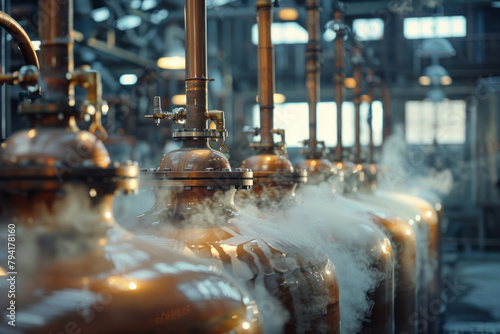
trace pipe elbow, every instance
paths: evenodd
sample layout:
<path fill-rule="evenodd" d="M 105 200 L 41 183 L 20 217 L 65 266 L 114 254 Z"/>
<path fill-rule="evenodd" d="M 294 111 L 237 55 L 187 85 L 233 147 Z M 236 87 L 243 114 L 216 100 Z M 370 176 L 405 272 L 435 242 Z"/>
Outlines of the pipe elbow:
<path fill-rule="evenodd" d="M 39 70 L 39 63 L 37 55 L 29 37 L 24 29 L 10 16 L 4 12 L 0 12 L 0 26 L 10 33 L 14 39 L 17 43 L 22 54 L 24 61 L 26 65 L 35 65 Z"/>

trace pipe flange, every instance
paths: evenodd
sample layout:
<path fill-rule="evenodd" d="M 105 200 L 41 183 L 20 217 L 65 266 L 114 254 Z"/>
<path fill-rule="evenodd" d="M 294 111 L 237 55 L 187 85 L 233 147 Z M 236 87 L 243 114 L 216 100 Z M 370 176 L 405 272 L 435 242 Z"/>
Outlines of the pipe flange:
<path fill-rule="evenodd" d="M 216 190 L 220 189 L 227 190 L 232 188 L 239 189 L 250 189 L 253 184 L 253 172 L 249 169 L 236 168 L 234 172 L 227 169 L 220 171 L 215 171 L 211 168 L 206 168 L 206 171 L 193 171 L 189 170 L 181 171 L 172 171 L 168 169 L 159 170 L 155 169 L 142 169 L 140 175 L 141 184 L 158 187 L 184 187 L 185 190 L 191 190 L 192 187 L 203 187 L 209 190 Z"/>
<path fill-rule="evenodd" d="M 124 163 L 116 163 L 112 166 L 107 168 L 93 167 L 74 167 L 62 165 L 46 166 L 4 166 L 0 167 L 0 192 L 25 191 L 58 191 L 65 183 L 84 183 L 96 190 L 97 193 L 113 193 L 118 190 L 122 190 L 126 193 L 132 193 L 138 190 L 138 178 L 139 170 L 136 162 L 126 162 Z"/>
<path fill-rule="evenodd" d="M 204 139 L 208 138 L 215 139 L 222 139 L 227 138 L 228 134 L 227 130 L 221 131 L 213 129 L 204 129 L 200 131 L 197 129 L 176 129 L 173 134 L 173 138 L 176 140 L 183 140 L 188 138 L 193 139 Z"/>
<path fill-rule="evenodd" d="M 254 184 L 268 184 L 272 183 L 278 186 L 292 186 L 296 184 L 303 184 L 307 183 L 307 172 L 305 169 L 301 169 L 292 173 L 287 170 L 280 171 L 282 170 L 266 171 L 257 171 L 253 172 Z"/>

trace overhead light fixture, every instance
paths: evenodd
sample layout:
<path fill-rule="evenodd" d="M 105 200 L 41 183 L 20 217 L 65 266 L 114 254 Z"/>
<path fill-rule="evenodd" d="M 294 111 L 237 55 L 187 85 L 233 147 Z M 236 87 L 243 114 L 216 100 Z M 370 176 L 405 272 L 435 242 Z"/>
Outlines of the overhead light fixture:
<path fill-rule="evenodd" d="M 440 78 L 440 81 L 441 85 L 446 86 L 451 84 L 452 82 L 452 80 L 450 76 L 444 76 Z"/>
<path fill-rule="evenodd" d="M 429 86 L 431 83 L 431 79 L 427 76 L 420 76 L 418 80 L 421 85 L 424 86 Z"/>
<path fill-rule="evenodd" d="M 419 79 L 420 84 L 425 86 L 432 85 L 448 85 L 452 83 L 452 80 L 445 68 L 440 65 L 430 65 L 424 69 L 424 74 Z"/>
<path fill-rule="evenodd" d="M 119 80 L 120 84 L 125 85 L 134 85 L 137 81 L 137 75 L 133 74 L 123 74 L 120 78 Z"/>
<path fill-rule="evenodd" d="M 426 99 L 429 100 L 433 102 L 442 102 L 445 98 L 446 100 L 446 96 L 442 90 L 438 88 L 435 88 L 431 90 L 426 94 Z"/>
<path fill-rule="evenodd" d="M 161 23 L 164 20 L 168 17 L 169 13 L 170 12 L 166 9 L 162 9 L 152 13 L 149 15 L 149 19 L 152 23 L 157 24 Z"/>
<path fill-rule="evenodd" d="M 361 101 L 366 103 L 370 103 L 371 101 L 370 96 L 366 94 L 362 94 L 364 95 L 361 95 Z"/>
<path fill-rule="evenodd" d="M 163 44 L 165 48 L 163 55 L 157 61 L 157 66 L 162 69 L 179 70 L 185 69 L 185 59 L 184 36 L 184 30 L 176 25 L 169 25 L 165 30 L 164 40 Z"/>
<path fill-rule="evenodd" d="M 420 57 L 426 57 L 431 58 L 435 57 L 440 58 L 447 58 L 455 56 L 456 52 L 452 45 L 447 39 L 441 38 L 433 38 L 431 39 L 427 39 L 423 41 L 419 48 L 417 52 Z"/>
<path fill-rule="evenodd" d="M 125 15 L 117 20 L 115 23 L 116 28 L 119 30 L 126 30 L 135 28 L 139 26 L 142 22 L 142 18 L 136 15 Z"/>
<path fill-rule="evenodd" d="M 281 104 L 285 102 L 286 100 L 286 98 L 284 94 L 276 93 L 275 93 L 273 97 L 274 103 L 277 104 Z"/>
<path fill-rule="evenodd" d="M 356 87 L 356 80 L 353 78 L 351 77 L 349 77 L 344 79 L 344 84 L 346 88 L 353 89 Z"/>
<path fill-rule="evenodd" d="M 184 94 L 177 94 L 179 95 L 174 95 L 171 100 L 173 105 L 186 105 L 186 95 Z"/>
<path fill-rule="evenodd" d="M 98 8 L 91 11 L 90 15 L 95 22 L 102 22 L 107 20 L 110 16 L 110 12 L 108 8 L 106 7 L 100 7 L 102 8 Z"/>
<path fill-rule="evenodd" d="M 283 94 L 279 93 L 275 93 L 273 96 L 274 105 L 275 104 L 281 104 L 285 102 L 286 100 L 286 96 Z M 257 104 L 259 102 L 258 95 L 256 96 L 256 100 Z"/>
<path fill-rule="evenodd" d="M 284 8 L 279 10 L 278 15 L 279 18 L 284 21 L 294 21 L 298 19 L 298 11 L 294 8 Z"/>
<path fill-rule="evenodd" d="M 154 8 L 158 5 L 158 0 L 143 0 L 141 7 L 141 8 L 143 11 L 147 11 Z"/>
<path fill-rule="evenodd" d="M 158 59 L 157 64 L 158 67 L 163 69 L 180 70 L 185 69 L 185 57 L 177 56 L 165 56 L 167 57 L 162 57 Z"/>
<path fill-rule="evenodd" d="M 323 39 L 328 42 L 332 42 L 336 37 L 336 32 L 331 29 L 326 29 L 324 33 L 323 34 Z"/>

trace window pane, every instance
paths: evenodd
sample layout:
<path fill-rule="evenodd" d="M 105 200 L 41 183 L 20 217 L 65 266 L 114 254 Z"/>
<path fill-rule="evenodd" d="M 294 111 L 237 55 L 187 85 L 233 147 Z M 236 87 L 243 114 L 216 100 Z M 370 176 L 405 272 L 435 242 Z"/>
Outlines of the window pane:
<path fill-rule="evenodd" d="M 360 40 L 377 40 L 383 38 L 384 30 L 384 20 L 377 18 L 372 19 L 357 19 L 353 20 L 353 29 L 355 33 Z"/>
<path fill-rule="evenodd" d="M 287 22 L 281 23 L 272 23 L 271 30 L 271 37 L 273 44 L 304 44 L 308 42 L 308 32 L 302 26 L 295 22 Z M 256 23 L 252 27 L 252 43 L 257 46 L 258 43 L 258 27 Z"/>
<path fill-rule="evenodd" d="M 304 102 L 299 103 L 288 103 L 280 104 L 275 106 L 274 123 L 275 128 L 285 129 L 287 146 L 291 147 L 302 147 L 301 141 L 309 138 L 309 131 L 308 104 Z M 321 102 L 318 104 L 317 121 L 317 136 L 318 140 L 325 141 L 326 147 L 333 147 L 337 145 L 337 123 L 336 104 L 332 102 Z M 351 102 L 343 102 L 343 130 L 342 134 L 344 146 L 353 146 L 355 141 L 354 120 L 354 104 Z M 373 106 L 373 129 L 374 145 L 378 146 L 382 144 L 382 130 L 383 116 L 382 103 L 379 101 L 374 101 Z M 360 136 L 362 145 L 368 145 L 369 141 L 369 133 L 367 121 L 368 109 L 368 104 L 363 103 L 360 110 L 361 124 L 360 128 L 361 132 Z M 259 106 L 255 105 L 253 109 L 253 127 L 260 127 L 260 119 Z"/>
<path fill-rule="evenodd" d="M 428 17 L 406 18 L 404 20 L 404 34 L 405 38 L 410 39 L 430 38 L 441 37 L 462 37 L 466 36 L 466 18 L 463 16 L 441 16 L 439 17 Z"/>
<path fill-rule="evenodd" d="M 428 101 L 406 101 L 405 110 L 406 140 L 408 144 L 432 144 L 436 136 L 437 144 L 463 144 L 465 141 L 466 129 L 465 112 L 466 106 L 464 101 L 459 100 L 453 101 L 444 101 L 439 103 L 435 103 Z"/>

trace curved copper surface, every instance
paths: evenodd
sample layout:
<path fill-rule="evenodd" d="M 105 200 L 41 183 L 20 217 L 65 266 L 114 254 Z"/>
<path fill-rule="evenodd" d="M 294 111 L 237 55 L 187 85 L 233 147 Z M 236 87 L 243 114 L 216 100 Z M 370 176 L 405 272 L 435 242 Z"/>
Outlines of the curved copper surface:
<path fill-rule="evenodd" d="M 208 266 L 166 248 L 161 248 L 135 238 L 128 232 L 116 225 L 111 214 L 113 195 L 109 193 L 93 193 L 91 185 L 66 183 L 62 191 L 2 195 L 0 220 L 4 226 L 11 223 L 16 224 L 18 247 L 16 293 L 16 307 L 23 312 L 24 318 L 17 318 L 16 328 L 25 333 L 57 332 L 66 331 L 68 327 L 90 333 L 137 333 L 194 332 L 223 333 L 234 330 L 238 333 L 260 333 L 260 327 L 257 308 L 250 303 L 250 298 L 230 279 L 213 270 L 213 266 Z M 7 248 L 0 250 L 0 259 L 7 264 Z M 7 284 L 0 284 L 0 293 L 7 295 Z M 6 332 L 8 327 L 5 322 L 0 325 L 0 332 Z M 7 307 L 7 299 L 2 299 L 2 307 Z"/>
<path fill-rule="evenodd" d="M 304 244 L 295 244 L 284 238 L 264 236 L 260 237 L 250 236 L 236 228 L 235 220 L 242 220 L 238 225 L 252 224 L 250 217 L 243 217 L 229 205 L 225 205 L 214 212 L 213 210 L 226 201 L 222 200 L 211 206 L 207 206 L 207 200 L 203 201 L 205 207 L 189 202 L 190 209 L 177 210 L 177 204 L 188 205 L 189 200 L 182 200 L 161 208 L 157 206 L 145 214 L 140 215 L 132 228 L 137 233 L 155 235 L 169 239 L 174 239 L 182 243 L 185 252 L 195 256 L 217 260 L 219 266 L 247 284 L 250 289 L 255 288 L 257 281 L 264 285 L 269 294 L 278 300 L 281 306 L 289 312 L 290 316 L 283 330 L 287 333 L 309 332 L 313 333 L 325 331 L 329 333 L 340 333 L 339 291 L 334 268 L 327 258 L 315 258 L 311 248 Z M 201 216 L 200 209 L 204 212 L 212 212 L 209 216 Z M 172 217 L 171 212 L 175 208 L 178 213 Z M 201 196 L 193 196 L 195 201 Z M 172 229 L 171 223 L 178 227 Z M 227 194 L 231 199 L 233 194 Z"/>
<path fill-rule="evenodd" d="M 367 234 L 362 240 L 370 240 L 366 243 L 366 247 L 363 251 L 371 255 L 372 260 L 371 267 L 375 270 L 380 273 L 381 280 L 373 292 L 368 295 L 368 299 L 374 302 L 371 315 L 363 324 L 361 333 L 365 334 L 386 333 L 394 333 L 394 258 L 395 256 L 391 242 L 381 230 L 367 225 L 359 225 L 360 234 Z"/>
<path fill-rule="evenodd" d="M 439 245 L 440 230 L 440 224 L 439 215 L 431 204 L 421 198 L 401 193 L 384 193 L 399 203 L 405 203 L 417 208 L 420 214 L 421 220 L 417 221 L 416 225 L 419 230 L 428 241 L 428 261 L 427 265 L 430 272 L 426 272 L 424 267 L 419 274 L 422 288 L 419 288 L 419 304 L 428 310 L 431 306 L 430 303 L 434 300 L 439 300 L 440 286 L 441 279 Z M 427 328 L 429 333 L 434 333 L 438 330 L 438 316 L 426 320 L 426 314 L 420 314 L 419 319 L 420 323 L 419 328 Z"/>
<path fill-rule="evenodd" d="M 395 333 L 417 333 L 417 323 L 416 316 L 417 308 L 417 280 L 416 257 L 416 242 L 415 235 L 411 226 L 400 219 L 389 217 L 378 211 L 370 215 L 373 221 L 383 229 L 390 239 L 395 251 L 395 274 L 394 323 Z"/>
<path fill-rule="evenodd" d="M 278 177 L 275 182 L 269 181 L 267 177 L 261 177 L 259 173 L 263 173 L 267 176 L 267 173 L 272 174 L 273 172 L 283 174 L 281 175 L 289 174 L 291 179 L 294 169 L 292 164 L 288 158 L 274 154 L 260 154 L 247 157 L 242 163 L 242 168 L 248 168 L 254 171 L 254 179 L 253 186 L 250 192 L 251 196 L 255 196 L 258 202 L 262 199 L 268 199 L 274 202 L 281 201 L 288 196 L 293 196 L 296 186 L 297 185 L 290 182 L 282 183 L 281 184 Z M 244 192 L 238 192 L 237 197 L 241 199 L 248 198 L 248 193 Z"/>
<path fill-rule="evenodd" d="M 86 131 L 81 131 L 73 124 L 66 127 L 37 127 L 27 130 L 19 131 L 7 139 L 0 147 L 0 163 L 4 165 L 44 165 L 48 166 L 61 165 L 72 167 L 88 166 L 89 167 L 107 167 L 110 163 L 110 159 L 107 151 L 102 142 L 97 139 L 94 135 Z"/>
<path fill-rule="evenodd" d="M 307 170 L 308 174 L 308 184 L 318 184 L 326 180 L 330 177 L 336 173 L 336 169 L 334 165 L 330 161 L 326 159 L 306 159 L 296 164 L 295 167 L 297 169 L 303 169 Z"/>
<path fill-rule="evenodd" d="M 212 168 L 213 170 L 218 171 L 225 169 L 231 169 L 229 162 L 225 156 L 218 151 L 211 149 L 204 140 L 204 144 L 197 147 L 183 147 L 165 154 L 159 164 L 159 171 L 168 168 L 172 171 L 184 171 L 187 169 L 193 171 L 204 171 L 208 168 Z"/>
<path fill-rule="evenodd" d="M 0 12 L 0 26 L 6 30 L 14 39 L 18 45 L 26 65 L 33 65 L 39 68 L 39 63 L 37 55 L 32 43 L 28 35 L 24 29 L 19 25 L 20 24 L 7 14 L 1 11 Z"/>

